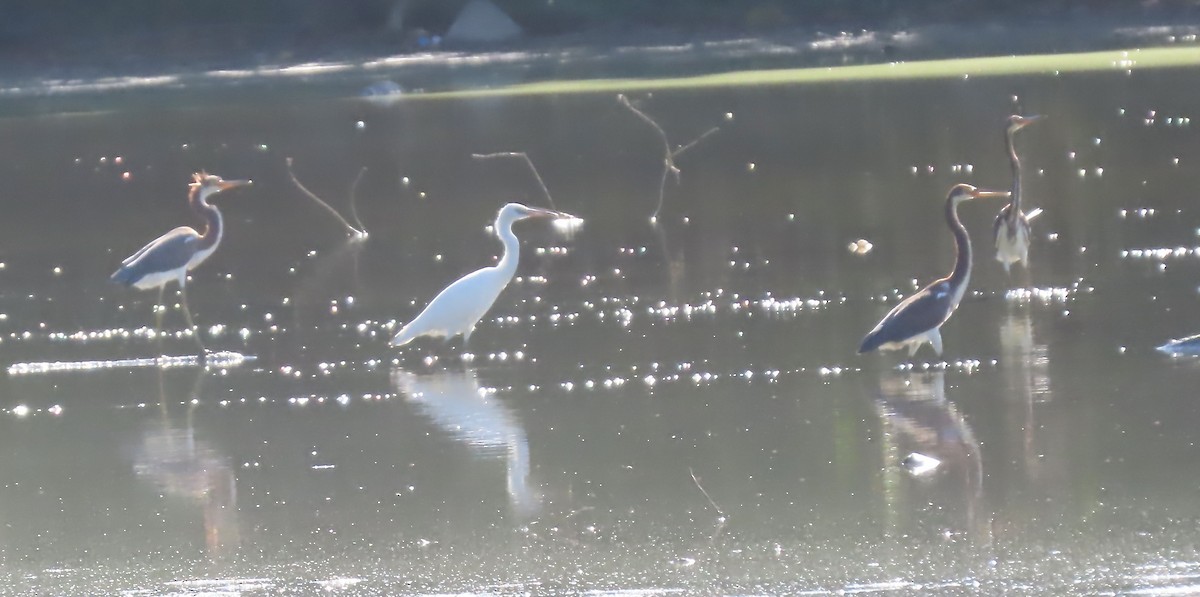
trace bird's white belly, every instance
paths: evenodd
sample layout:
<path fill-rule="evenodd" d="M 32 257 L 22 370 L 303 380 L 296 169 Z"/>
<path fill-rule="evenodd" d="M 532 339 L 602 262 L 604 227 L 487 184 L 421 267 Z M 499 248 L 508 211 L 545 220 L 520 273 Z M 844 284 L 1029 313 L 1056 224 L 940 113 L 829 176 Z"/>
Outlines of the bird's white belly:
<path fill-rule="evenodd" d="M 1027 261 L 1029 242 L 1027 232 L 1024 226 L 1017 226 L 1014 234 L 1009 235 L 1009 224 L 1003 224 L 999 230 L 996 238 L 997 260 L 1003 263 L 1009 264 L 1021 261 Z"/>
<path fill-rule="evenodd" d="M 901 341 L 896 341 L 884 343 L 879 346 L 880 350 L 894 351 L 898 350 L 909 349 L 914 346 L 918 346 L 930 340 L 923 334 Z"/>
<path fill-rule="evenodd" d="M 179 269 L 162 272 L 156 272 L 148 274 L 139 279 L 133 284 L 134 288 L 141 290 L 155 289 L 164 286 L 170 282 L 180 280 L 182 271 Z"/>
<path fill-rule="evenodd" d="M 893 351 L 906 349 L 910 351 L 910 354 L 915 353 L 921 345 L 928 342 L 936 348 L 936 344 L 934 340 L 935 335 L 940 335 L 938 328 L 934 328 L 923 333 L 911 337 L 905 340 L 888 342 L 880 345 L 879 348 L 883 350 Z"/>

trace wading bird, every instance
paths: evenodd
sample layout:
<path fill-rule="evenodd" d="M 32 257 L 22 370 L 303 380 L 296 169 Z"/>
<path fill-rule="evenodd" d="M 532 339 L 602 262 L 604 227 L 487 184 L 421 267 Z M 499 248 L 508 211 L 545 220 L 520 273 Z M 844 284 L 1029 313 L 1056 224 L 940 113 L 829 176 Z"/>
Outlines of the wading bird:
<path fill-rule="evenodd" d="M 427 336 L 448 338 L 461 334 L 466 344 L 476 324 L 490 308 L 516 272 L 519 258 L 520 244 L 512 229 L 513 222 L 528 218 L 552 218 L 577 219 L 568 214 L 545 209 L 528 207 L 517 203 L 509 203 L 500 210 L 494 224 L 494 229 L 504 245 L 504 253 L 498 264 L 480 269 L 457 280 L 440 292 L 417 317 L 405 326 L 389 343 L 393 346 L 402 346 L 421 336 Z"/>
<path fill-rule="evenodd" d="M 158 288 L 159 292 L 157 305 L 161 305 L 165 286 L 172 281 L 177 281 L 181 292 L 183 309 L 189 330 L 194 330 L 195 326 L 187 304 L 186 285 L 187 274 L 214 252 L 222 237 L 223 227 L 222 217 L 218 209 L 206 202 L 211 195 L 233 188 L 251 184 L 251 181 L 232 180 L 226 181 L 217 176 L 202 172 L 193 174 L 193 182 L 189 184 L 188 202 L 193 211 L 206 222 L 203 234 L 187 226 L 178 227 L 159 237 L 123 261 L 121 267 L 110 276 L 113 281 L 142 290 Z M 197 331 L 196 338 L 203 350 L 204 346 Z M 161 311 L 158 311 L 157 324 L 161 326 Z"/>
<path fill-rule="evenodd" d="M 895 350 L 907 347 L 912 357 L 923 343 L 929 342 L 938 355 L 943 354 L 940 327 L 955 311 L 968 286 L 972 265 L 972 251 L 969 236 L 957 213 L 957 205 L 963 201 L 985 197 L 1007 197 L 1009 192 L 982 190 L 967 184 L 959 184 L 951 188 L 946 200 L 944 209 L 946 221 L 955 238 L 956 262 L 950 275 L 935 281 L 895 306 L 863 340 L 858 352 L 861 354 L 876 349 Z"/>
<path fill-rule="evenodd" d="M 1012 264 L 1018 262 L 1028 262 L 1028 252 L 1031 230 L 1028 222 L 1041 213 L 1040 207 L 1027 215 L 1021 209 L 1021 176 L 1019 159 L 1015 149 L 1014 136 L 1016 132 L 1041 118 L 1041 116 L 1028 116 L 1012 115 L 1007 120 L 1005 135 L 1012 174 L 1011 198 L 1009 203 L 1000 210 L 994 221 L 993 232 L 996 248 L 996 258 L 1008 273 Z"/>

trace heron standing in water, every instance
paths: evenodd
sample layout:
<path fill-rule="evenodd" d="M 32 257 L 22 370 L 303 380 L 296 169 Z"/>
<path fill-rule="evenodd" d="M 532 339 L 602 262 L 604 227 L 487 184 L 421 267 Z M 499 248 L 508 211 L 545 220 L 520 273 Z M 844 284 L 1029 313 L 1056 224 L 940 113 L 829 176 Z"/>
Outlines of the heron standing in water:
<path fill-rule="evenodd" d="M 498 264 L 480 269 L 458 279 L 439 293 L 418 316 L 400 330 L 390 343 L 394 347 L 402 346 L 421 336 L 443 337 L 448 339 L 461 334 L 466 344 L 477 322 L 483 317 L 515 274 L 519 260 L 520 244 L 512 229 L 513 223 L 522 219 L 533 218 L 578 219 L 568 214 L 551 210 L 530 207 L 517 203 L 509 203 L 500 210 L 494 224 L 494 229 L 504 245 L 504 252 Z"/>
<path fill-rule="evenodd" d="M 182 306 L 189 330 L 196 330 L 187 302 L 186 281 L 188 272 L 198 266 L 214 252 L 220 242 L 223 231 L 223 220 L 219 210 L 207 202 L 209 197 L 226 190 L 251 184 L 249 180 L 236 180 L 226 181 L 217 176 L 202 172 L 193 174 L 193 182 L 189 184 L 188 203 L 192 210 L 206 222 L 202 233 L 188 226 L 178 227 L 159 237 L 123 261 L 121 267 L 110 276 L 113 281 L 142 290 L 157 288 L 159 292 L 157 305 L 161 306 L 165 287 L 170 281 L 177 281 L 182 295 Z M 197 329 L 195 337 L 202 350 L 206 350 Z M 161 325 L 161 310 L 157 316 L 157 324 Z"/>
<path fill-rule="evenodd" d="M 1014 136 L 1016 132 L 1041 118 L 1041 116 L 1028 116 L 1012 115 L 1007 120 L 1005 135 L 1008 154 L 1012 171 L 1011 201 L 1000 210 L 994 221 L 993 232 L 997 251 L 996 258 L 1008 273 L 1013 263 L 1020 262 L 1028 263 L 1028 251 L 1030 240 L 1030 230 L 1029 221 L 1041 213 L 1040 207 L 1027 215 L 1021 209 L 1021 175 L 1019 159 L 1015 149 Z"/>
<path fill-rule="evenodd" d="M 951 188 L 946 200 L 944 210 L 946 221 L 955 238 L 956 258 L 954 267 L 949 276 L 937 280 L 895 306 L 864 338 L 858 352 L 862 354 L 876 349 L 895 350 L 907 347 L 912 357 L 923 343 L 929 342 L 938 355 L 943 354 L 940 326 L 946 322 L 956 309 L 968 286 L 972 267 L 972 252 L 969 235 L 958 217 L 957 208 L 959 203 L 976 198 L 1009 196 L 1010 192 L 983 190 L 964 183 Z"/>

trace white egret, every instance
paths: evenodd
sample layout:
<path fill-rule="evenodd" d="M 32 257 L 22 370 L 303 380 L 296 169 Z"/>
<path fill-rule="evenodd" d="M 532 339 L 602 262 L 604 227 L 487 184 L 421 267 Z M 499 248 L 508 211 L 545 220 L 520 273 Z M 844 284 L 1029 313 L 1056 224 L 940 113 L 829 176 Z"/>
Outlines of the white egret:
<path fill-rule="evenodd" d="M 568 214 L 545 209 L 529 207 L 516 203 L 509 203 L 500 210 L 494 224 L 494 230 L 504 244 L 504 253 L 497 265 L 479 269 L 457 280 L 440 292 L 415 319 L 403 327 L 389 343 L 393 346 L 402 346 L 421 336 L 443 337 L 448 339 L 461 334 L 466 344 L 478 321 L 483 317 L 515 274 L 519 260 L 520 244 L 512 229 L 513 222 L 529 218 L 547 218 L 578 219 Z"/>

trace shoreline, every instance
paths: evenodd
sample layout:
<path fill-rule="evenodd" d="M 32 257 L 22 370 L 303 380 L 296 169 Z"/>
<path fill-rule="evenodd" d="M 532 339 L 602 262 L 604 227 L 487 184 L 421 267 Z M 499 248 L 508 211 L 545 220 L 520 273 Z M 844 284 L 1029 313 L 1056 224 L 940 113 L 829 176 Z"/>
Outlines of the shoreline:
<path fill-rule="evenodd" d="M 905 28 L 828 33 L 812 28 L 795 28 L 748 36 L 710 30 L 702 34 L 640 30 L 611 36 L 596 32 L 525 40 L 486 47 L 462 48 L 445 47 L 423 52 L 384 52 L 369 40 L 331 45 L 336 48 L 299 57 L 284 51 L 273 53 L 249 52 L 232 43 L 216 51 L 183 59 L 166 56 L 101 64 L 101 59 L 68 63 L 10 60 L 0 64 L 0 114 L 80 111 L 91 100 L 116 92 L 157 90 L 176 97 L 187 89 L 206 102 L 233 99 L 266 85 L 283 86 L 300 97 L 357 96 L 371 83 L 386 82 L 407 97 L 428 94 L 440 97 L 497 94 L 498 90 L 567 88 L 581 84 L 606 89 L 620 82 L 709 78 L 726 73 L 812 69 L 875 67 L 857 72 L 883 72 L 882 67 L 898 64 L 911 71 L 915 65 L 950 59 L 991 59 L 1161 48 L 1177 50 L 1200 49 L 1200 21 L 1164 23 L 1150 18 L 1135 23 L 1110 17 L 1092 17 L 1073 21 L 993 22 L 977 26 L 941 23 Z M 324 91 L 313 89 L 320 84 L 332 88 Z"/>

